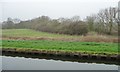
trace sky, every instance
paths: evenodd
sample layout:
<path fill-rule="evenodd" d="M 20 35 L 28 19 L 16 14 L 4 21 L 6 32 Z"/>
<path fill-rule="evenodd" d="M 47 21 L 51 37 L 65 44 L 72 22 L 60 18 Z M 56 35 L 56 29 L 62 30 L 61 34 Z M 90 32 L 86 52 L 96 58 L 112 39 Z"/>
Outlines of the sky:
<path fill-rule="evenodd" d="M 91 14 L 95 14 L 99 12 L 99 10 L 111 7 L 117 7 L 118 5 L 118 1 L 120 0 L 0 0 L 0 21 L 4 21 L 7 20 L 8 17 L 14 18 L 18 18 L 22 20 L 26 20 L 36 18 L 43 15 L 48 16 L 53 19 L 56 19 L 62 17 L 67 18 L 71 18 L 73 16 L 80 16 L 81 19 L 85 19 L 86 16 L 90 16 Z"/>

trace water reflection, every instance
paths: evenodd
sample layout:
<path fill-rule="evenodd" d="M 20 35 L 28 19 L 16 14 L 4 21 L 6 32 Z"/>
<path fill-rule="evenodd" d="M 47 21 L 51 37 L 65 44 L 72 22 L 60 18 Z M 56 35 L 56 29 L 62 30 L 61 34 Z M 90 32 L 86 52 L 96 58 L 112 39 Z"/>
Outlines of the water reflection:
<path fill-rule="evenodd" d="M 56 56 L 40 55 L 36 55 L 24 54 L 10 53 L 3 53 L 4 56 L 8 56 L 17 57 L 15 56 L 20 57 L 30 58 L 37 59 L 43 59 L 50 60 L 54 60 L 58 61 L 56 60 L 65 61 L 75 62 L 82 63 L 94 63 L 103 64 L 116 65 L 120 65 L 120 63 L 116 61 L 108 61 L 102 60 L 88 59 L 83 59 L 77 58 L 73 57 L 75 58 L 71 57 L 68 57 Z"/>
<path fill-rule="evenodd" d="M 76 62 L 64 61 L 56 60 L 58 61 L 54 60 L 38 59 L 29 58 L 19 57 L 18 57 L 2 56 L 2 62 L 3 64 L 2 69 L 7 70 L 118 70 L 118 66 L 116 65 L 109 65 L 103 64 L 87 63 L 80 63 Z"/>

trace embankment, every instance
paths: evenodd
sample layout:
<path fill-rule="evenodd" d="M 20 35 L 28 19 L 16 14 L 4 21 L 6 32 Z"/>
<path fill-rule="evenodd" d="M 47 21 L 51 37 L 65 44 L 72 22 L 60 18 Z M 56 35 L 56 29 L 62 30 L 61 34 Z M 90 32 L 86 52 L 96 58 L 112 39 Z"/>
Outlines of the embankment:
<path fill-rule="evenodd" d="M 37 55 L 48 56 L 52 56 L 57 57 L 55 56 L 60 57 L 74 58 L 81 59 L 88 59 L 101 60 L 112 61 L 116 61 L 116 62 L 120 60 L 120 55 L 119 54 L 117 55 L 110 55 L 96 54 L 89 54 L 77 52 L 70 52 L 60 51 L 56 51 L 42 50 L 37 50 L 27 49 L 23 49 L 9 48 L 3 48 L 2 51 L 3 55 L 5 53 L 11 53 L 20 54 L 33 55 Z"/>

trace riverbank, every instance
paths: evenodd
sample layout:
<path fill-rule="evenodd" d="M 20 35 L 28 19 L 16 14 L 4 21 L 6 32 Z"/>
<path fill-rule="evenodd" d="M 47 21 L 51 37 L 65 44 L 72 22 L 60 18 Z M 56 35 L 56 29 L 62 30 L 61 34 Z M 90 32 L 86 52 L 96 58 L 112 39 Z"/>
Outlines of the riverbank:
<path fill-rule="evenodd" d="M 73 57 L 81 59 L 89 59 L 102 60 L 106 60 L 110 61 L 108 60 L 116 61 L 120 60 L 120 54 L 118 52 L 118 44 L 116 43 L 103 43 L 87 42 L 73 42 L 59 41 L 43 40 L 4 40 L 0 41 L 2 42 L 2 52 L 5 53 L 15 53 L 22 54 L 39 55 L 46 55 L 50 56 L 67 57 Z"/>
<path fill-rule="evenodd" d="M 15 57 L 22 57 L 27 58 L 40 59 L 52 60 L 61 61 L 67 61 L 72 62 L 85 63 L 92 63 L 103 64 L 116 65 L 120 65 L 119 61 L 117 60 L 112 59 L 110 60 L 111 59 L 107 60 L 103 60 L 92 58 L 87 59 L 89 58 L 83 58 L 71 56 L 72 57 L 66 56 L 54 55 L 50 55 L 46 54 L 46 55 L 39 54 L 35 54 L 27 53 L 29 54 L 25 53 L 20 53 L 16 52 L 18 53 L 13 52 L 3 51 L 2 56 L 6 56 Z"/>
<path fill-rule="evenodd" d="M 83 60 L 81 59 L 85 60 L 83 59 L 88 60 L 96 60 L 100 61 L 98 60 L 102 61 L 106 60 L 104 61 L 118 62 L 120 59 L 120 55 L 106 55 L 98 54 L 100 55 L 96 54 L 92 54 L 77 52 L 71 52 L 59 51 L 55 51 L 41 50 L 28 49 L 24 49 L 20 48 L 22 49 L 12 48 L 3 48 L 2 51 L 3 55 L 10 54 L 17 54 L 21 55 L 22 53 L 22 56 L 26 55 L 35 56 L 33 55 L 38 56 L 47 56 L 48 58 L 52 56 L 52 57 L 56 58 L 55 57 L 59 58 L 62 57 L 67 58 L 71 58 L 79 60 Z"/>
<path fill-rule="evenodd" d="M 115 60 L 119 60 L 119 54 L 120 56 L 118 49 L 118 44 L 120 44 L 116 41 L 119 41 L 115 39 L 116 37 L 109 36 L 105 36 L 100 38 L 96 36 L 97 37 L 91 36 L 94 38 L 83 38 L 87 36 L 76 36 L 68 35 L 56 34 L 41 32 L 31 30 L 27 29 L 6 29 L 8 30 L 3 30 L 3 38 L 0 40 L 3 51 L 4 52 L 24 53 L 27 54 L 27 53 L 34 54 L 38 54 L 53 55 L 73 57 L 86 58 L 93 59 L 91 58 L 100 59 Z M 86 41 L 83 40 L 87 39 L 86 40 Z M 108 39 L 109 38 L 111 39 Z"/>
<path fill-rule="evenodd" d="M 89 59 L 95 59 L 106 60 L 104 59 L 109 60 L 120 60 L 120 54 L 118 52 L 118 44 L 116 43 L 103 43 L 87 42 L 71 42 L 61 41 L 41 40 L 2 40 L 2 50 L 4 54 L 4 52 L 19 53 L 27 54 L 36 55 L 45 55 L 56 56 L 71 57 L 75 57 Z"/>

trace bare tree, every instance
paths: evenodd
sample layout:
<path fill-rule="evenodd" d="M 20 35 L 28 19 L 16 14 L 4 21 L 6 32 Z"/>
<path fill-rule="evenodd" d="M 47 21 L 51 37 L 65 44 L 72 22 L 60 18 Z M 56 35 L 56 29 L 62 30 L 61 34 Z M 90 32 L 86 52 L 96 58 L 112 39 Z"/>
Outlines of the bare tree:
<path fill-rule="evenodd" d="M 113 29 L 116 22 L 116 18 L 117 8 L 115 8 L 109 7 L 111 8 L 107 8 L 103 10 L 100 10 L 97 16 L 97 18 L 96 18 L 99 24 L 100 29 L 99 27 L 99 29 L 104 30 L 102 31 L 109 33 L 107 34 L 111 34 Z"/>

